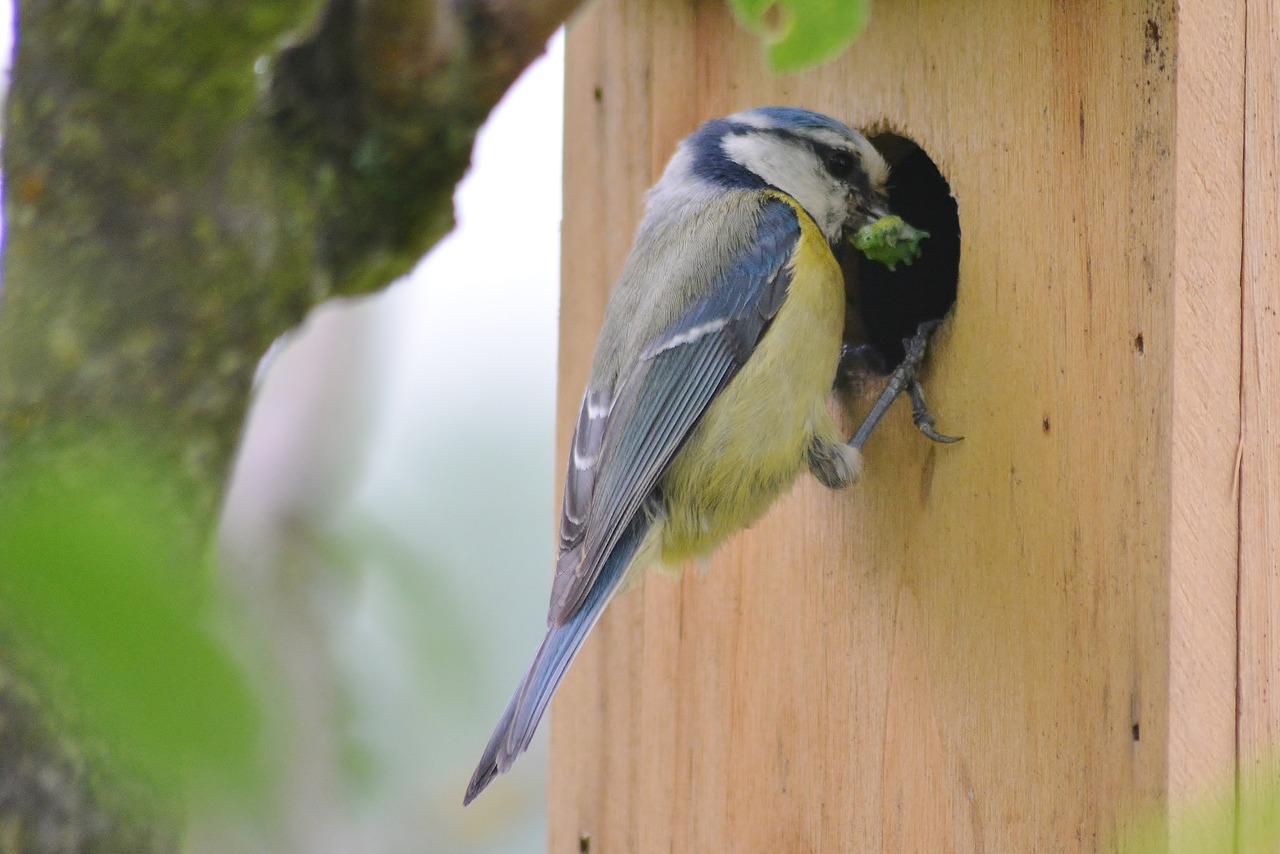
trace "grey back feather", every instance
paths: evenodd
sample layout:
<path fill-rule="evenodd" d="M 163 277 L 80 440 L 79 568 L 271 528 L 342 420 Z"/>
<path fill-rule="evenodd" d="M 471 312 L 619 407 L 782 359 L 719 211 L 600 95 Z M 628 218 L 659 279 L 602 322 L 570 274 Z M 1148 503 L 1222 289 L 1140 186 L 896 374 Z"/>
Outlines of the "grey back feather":
<path fill-rule="evenodd" d="M 784 269 L 800 230 L 794 210 L 760 191 L 732 191 L 663 214 L 660 225 L 644 227 L 611 302 L 598 353 L 625 357 L 597 362 L 577 422 L 565 484 L 559 556 L 548 618 L 549 626 L 560 625 L 573 616 L 618 537 L 652 493 L 663 472 L 713 398 L 743 364 L 784 298 L 789 277 Z M 716 250 L 687 257 L 689 243 L 715 244 Z"/>

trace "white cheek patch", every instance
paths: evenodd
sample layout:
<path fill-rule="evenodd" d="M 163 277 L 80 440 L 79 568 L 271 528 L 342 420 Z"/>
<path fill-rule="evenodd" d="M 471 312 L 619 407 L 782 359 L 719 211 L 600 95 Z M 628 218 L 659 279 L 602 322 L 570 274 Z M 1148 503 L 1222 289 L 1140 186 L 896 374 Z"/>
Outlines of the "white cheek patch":
<path fill-rule="evenodd" d="M 851 138 L 847 135 L 823 128 L 808 127 L 796 132 L 820 144 L 836 150 L 846 150 L 851 142 Z"/>
<path fill-rule="evenodd" d="M 859 136 L 853 142 L 860 155 L 863 169 L 868 178 L 871 187 L 876 190 L 884 188 L 889 178 L 889 167 L 883 156 L 879 153 L 869 141 Z"/>
<path fill-rule="evenodd" d="M 723 149 L 728 156 L 770 184 L 795 198 L 831 241 L 837 238 L 846 216 L 845 200 L 840 188 L 829 179 L 815 153 L 795 143 L 773 135 L 748 133 L 724 137 Z"/>
<path fill-rule="evenodd" d="M 760 113 L 753 109 L 738 112 L 726 117 L 728 121 L 734 124 L 740 124 L 759 129 L 772 129 L 777 127 L 777 124 Z"/>

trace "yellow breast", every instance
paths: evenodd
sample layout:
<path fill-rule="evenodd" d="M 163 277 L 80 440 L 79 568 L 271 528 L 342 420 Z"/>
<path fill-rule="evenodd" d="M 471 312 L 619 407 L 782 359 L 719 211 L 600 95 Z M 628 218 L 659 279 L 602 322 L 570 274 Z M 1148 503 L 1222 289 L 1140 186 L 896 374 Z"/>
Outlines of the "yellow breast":
<path fill-rule="evenodd" d="M 659 559 L 669 565 L 709 553 L 734 531 L 756 520 L 806 467 L 805 454 L 814 434 L 831 439 L 838 431 L 826 407 L 838 360 L 844 325 L 844 290 L 842 273 L 818 227 L 792 199 L 778 195 L 796 210 L 802 231 L 789 265 L 792 278 L 787 296 L 753 354 L 708 409 L 660 483 L 667 511 L 658 537 Z"/>

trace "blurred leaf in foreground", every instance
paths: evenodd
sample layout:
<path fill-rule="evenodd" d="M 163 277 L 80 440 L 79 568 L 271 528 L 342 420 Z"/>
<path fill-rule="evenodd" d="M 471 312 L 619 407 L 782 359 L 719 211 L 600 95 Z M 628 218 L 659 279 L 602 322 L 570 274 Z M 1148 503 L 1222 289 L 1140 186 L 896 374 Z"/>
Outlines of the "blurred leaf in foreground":
<path fill-rule="evenodd" d="M 730 6 L 741 24 L 765 41 L 767 62 L 774 71 L 783 72 L 798 71 L 833 58 L 855 40 L 865 27 L 870 15 L 870 0 L 730 0 Z"/>
<path fill-rule="evenodd" d="M 34 455 L 15 448 L 9 455 L 0 493 L 0 627 L 6 649 L 17 650 L 20 665 L 69 725 L 90 737 L 101 737 L 121 761 L 137 766 L 158 783 L 185 783 L 230 794 L 252 789 L 262 769 L 258 760 L 261 715 L 243 672 L 219 638 L 212 616 L 213 584 L 199 544 L 188 542 L 190 523 L 182 517 L 182 497 L 168 493 L 163 469 L 132 439 L 112 433 Z"/>
<path fill-rule="evenodd" d="M 1269 773 L 1262 771 L 1235 786 L 1229 785 L 1219 791 L 1206 793 L 1192 803 L 1176 810 L 1167 818 L 1156 818 L 1140 824 L 1125 843 L 1115 846 L 1116 854 L 1162 854 L 1166 852 L 1194 852 L 1198 854 L 1272 854 L 1280 850 L 1280 764 L 1274 764 Z"/>

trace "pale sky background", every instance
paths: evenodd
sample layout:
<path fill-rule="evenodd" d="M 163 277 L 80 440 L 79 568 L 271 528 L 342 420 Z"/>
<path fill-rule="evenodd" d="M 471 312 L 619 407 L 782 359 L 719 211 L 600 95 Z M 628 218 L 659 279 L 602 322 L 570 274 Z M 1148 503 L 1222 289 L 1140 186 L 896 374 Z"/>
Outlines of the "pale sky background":
<path fill-rule="evenodd" d="M 405 594 L 370 572 L 360 610 L 347 638 L 352 674 L 362 677 L 381 667 L 382 677 L 361 683 L 370 749 L 385 760 L 389 775 L 408 784 L 429 765 L 434 782 L 422 799 L 438 812 L 437 830 L 454 829 L 459 851 L 542 851 L 545 844 L 546 727 L 540 731 L 529 753 L 465 812 L 459 812 L 458 783 L 467 781 L 482 747 L 543 635 L 555 544 L 554 414 L 562 195 L 563 37 L 555 36 L 545 57 L 528 70 L 502 101 L 480 134 L 471 170 L 456 194 L 457 228 L 404 280 L 376 298 L 374 329 L 383 331 L 372 370 L 385 391 L 368 446 L 367 469 L 352 508 L 423 561 L 423 578 L 431 581 L 418 608 L 401 609 Z M 458 634 L 468 654 L 458 660 L 440 661 L 441 636 L 414 632 L 444 606 L 451 615 L 443 631 Z"/>
<path fill-rule="evenodd" d="M 387 389 L 369 448 L 368 469 L 355 503 L 413 551 L 432 557 L 438 584 L 447 579 L 451 609 L 473 649 L 475 665 L 455 681 L 432 683 L 475 700 L 460 717 L 430 715 L 431 696 L 416 714 L 412 703 L 399 708 L 416 717 L 380 726 L 387 755 L 399 753 L 395 740 L 412 728 L 427 745 L 449 732 L 450 744 L 430 746 L 440 760 L 441 809 L 456 810 L 457 780 L 465 782 L 491 729 L 543 634 L 554 554 L 554 414 L 560 244 L 563 104 L 563 38 L 555 37 L 548 53 L 507 94 L 480 134 L 472 168 L 455 196 L 459 227 L 424 259 L 411 276 L 380 297 L 379 320 L 387 332 L 378 372 Z M 512 826 L 507 851 L 544 849 L 545 726 L 527 755 L 468 810 Z M 368 632 L 363 660 L 386 662 L 385 648 Z M 365 629 L 376 623 L 378 608 L 366 611 Z"/>
<path fill-rule="evenodd" d="M 373 299 L 371 319 L 358 331 L 372 344 L 369 382 L 383 389 L 365 449 L 365 469 L 346 518 L 354 531 L 372 528 L 381 545 L 394 544 L 410 557 L 403 573 L 371 560 L 338 648 L 352 688 L 355 735 L 386 776 L 386 790 L 426 806 L 439 851 L 542 851 L 545 844 L 546 729 L 541 730 L 528 754 L 464 812 L 457 795 L 543 634 L 555 544 L 554 412 L 562 193 L 563 39 L 557 34 L 544 58 L 530 68 L 499 105 L 479 136 L 471 170 L 456 194 L 457 228 L 406 278 Z"/>

